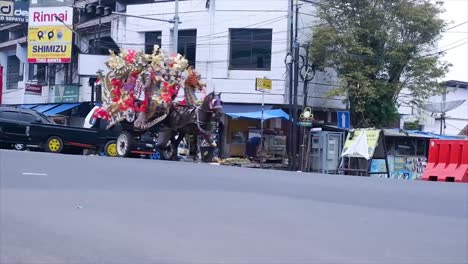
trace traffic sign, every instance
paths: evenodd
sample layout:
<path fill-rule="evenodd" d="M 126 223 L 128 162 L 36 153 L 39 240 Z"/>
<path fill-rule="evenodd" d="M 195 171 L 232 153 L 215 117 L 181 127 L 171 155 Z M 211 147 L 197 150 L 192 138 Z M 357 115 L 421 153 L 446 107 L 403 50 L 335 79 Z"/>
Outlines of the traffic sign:
<path fill-rule="evenodd" d="M 341 128 L 349 129 L 350 127 L 350 115 L 349 111 L 338 111 L 337 113 L 338 127 Z"/>
<path fill-rule="evenodd" d="M 272 81 L 270 79 L 262 78 L 256 78 L 256 85 L 255 89 L 258 91 L 271 91 L 272 87 Z"/>

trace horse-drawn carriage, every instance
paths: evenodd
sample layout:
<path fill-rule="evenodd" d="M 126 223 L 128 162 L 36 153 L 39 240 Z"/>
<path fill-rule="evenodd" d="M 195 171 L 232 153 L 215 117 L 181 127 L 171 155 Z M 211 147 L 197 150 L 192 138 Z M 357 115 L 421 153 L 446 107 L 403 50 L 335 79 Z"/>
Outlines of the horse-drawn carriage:
<path fill-rule="evenodd" d="M 101 74 L 100 79 L 102 84 L 103 100 L 102 107 L 95 112 L 95 118 L 101 118 L 108 121 L 108 129 L 118 124 L 123 128 L 117 139 L 117 156 L 125 157 L 134 155 L 149 154 L 154 150 L 158 150 L 164 159 L 176 158 L 178 145 L 186 133 L 198 133 L 203 135 L 208 142 L 212 132 L 211 123 L 219 118 L 222 111 L 220 97 L 213 92 L 205 96 L 201 102 L 196 101 L 195 89 L 204 90 L 204 85 L 192 67 L 188 67 L 188 61 L 179 54 L 171 56 L 166 55 L 160 48 L 156 46 L 152 54 L 147 54 L 130 50 L 122 50 L 120 54 L 111 53 L 109 60 L 106 64 L 110 70 L 105 76 Z M 181 88 L 184 88 L 185 100 L 178 102 L 174 102 Z"/>

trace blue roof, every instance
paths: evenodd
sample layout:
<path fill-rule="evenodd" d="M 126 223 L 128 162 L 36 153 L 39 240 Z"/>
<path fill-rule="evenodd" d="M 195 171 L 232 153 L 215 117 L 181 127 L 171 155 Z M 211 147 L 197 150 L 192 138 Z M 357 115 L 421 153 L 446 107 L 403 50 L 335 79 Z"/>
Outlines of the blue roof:
<path fill-rule="evenodd" d="M 429 132 L 425 132 L 418 130 L 404 130 L 396 128 L 394 129 L 384 129 L 384 132 L 385 136 L 403 136 L 416 137 L 432 139 L 459 139 L 459 137 L 455 136 L 441 135 Z"/>
<path fill-rule="evenodd" d="M 223 113 L 245 113 L 261 111 L 262 110 L 262 106 L 258 104 L 238 104 L 226 103 L 222 105 L 223 109 Z M 272 105 L 264 105 L 264 110 L 270 110 L 272 107 Z"/>
<path fill-rule="evenodd" d="M 37 111 L 38 112 L 42 113 L 51 109 L 59 105 L 57 104 L 46 104 L 42 105 L 38 105 L 38 106 L 33 108 L 33 110 Z"/>
<path fill-rule="evenodd" d="M 287 113 L 280 109 L 275 109 L 271 110 L 267 110 L 263 111 L 263 120 L 266 120 L 276 118 L 283 118 L 287 120 L 289 120 L 289 116 Z M 256 112 L 236 113 L 224 113 L 234 118 L 238 118 L 257 119 L 262 119 L 262 111 L 256 111 Z"/>
<path fill-rule="evenodd" d="M 37 106 L 37 104 L 25 104 L 20 106 L 22 107 L 20 108 L 30 109 Z"/>
<path fill-rule="evenodd" d="M 49 116 L 57 114 L 68 110 L 76 107 L 80 105 L 79 103 L 71 103 L 69 104 L 62 104 L 54 108 L 47 111 L 43 112 L 45 115 L 49 115 Z"/>
<path fill-rule="evenodd" d="M 417 134 L 419 135 L 423 135 L 438 139 L 458 139 L 460 138 L 455 136 L 441 135 L 429 132 L 425 132 L 417 130 L 408 130 L 409 133 Z"/>

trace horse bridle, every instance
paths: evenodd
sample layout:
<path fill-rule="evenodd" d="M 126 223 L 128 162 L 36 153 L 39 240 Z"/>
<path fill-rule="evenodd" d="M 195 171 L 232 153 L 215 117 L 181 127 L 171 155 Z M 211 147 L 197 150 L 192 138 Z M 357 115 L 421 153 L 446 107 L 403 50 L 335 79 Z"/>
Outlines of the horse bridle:
<path fill-rule="evenodd" d="M 211 129 L 210 131 L 206 130 L 201 127 L 201 124 L 206 122 L 201 122 L 199 116 L 199 111 L 203 111 L 204 112 L 213 114 L 215 109 L 221 109 L 222 107 L 222 103 L 220 99 L 218 98 L 213 98 L 209 103 L 209 110 L 207 111 L 201 108 L 201 106 L 197 106 L 196 110 L 195 108 L 196 114 L 196 122 L 198 130 L 206 135 L 208 135 L 212 133 L 215 129 Z"/>

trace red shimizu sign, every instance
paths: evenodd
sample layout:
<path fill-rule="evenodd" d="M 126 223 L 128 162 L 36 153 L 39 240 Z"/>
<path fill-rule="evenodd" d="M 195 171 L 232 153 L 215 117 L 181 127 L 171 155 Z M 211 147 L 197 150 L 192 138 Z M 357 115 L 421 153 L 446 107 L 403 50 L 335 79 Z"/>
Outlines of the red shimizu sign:
<path fill-rule="evenodd" d="M 25 93 L 28 94 L 38 95 L 42 95 L 42 87 L 41 85 L 33 84 L 26 84 L 25 87 Z"/>

